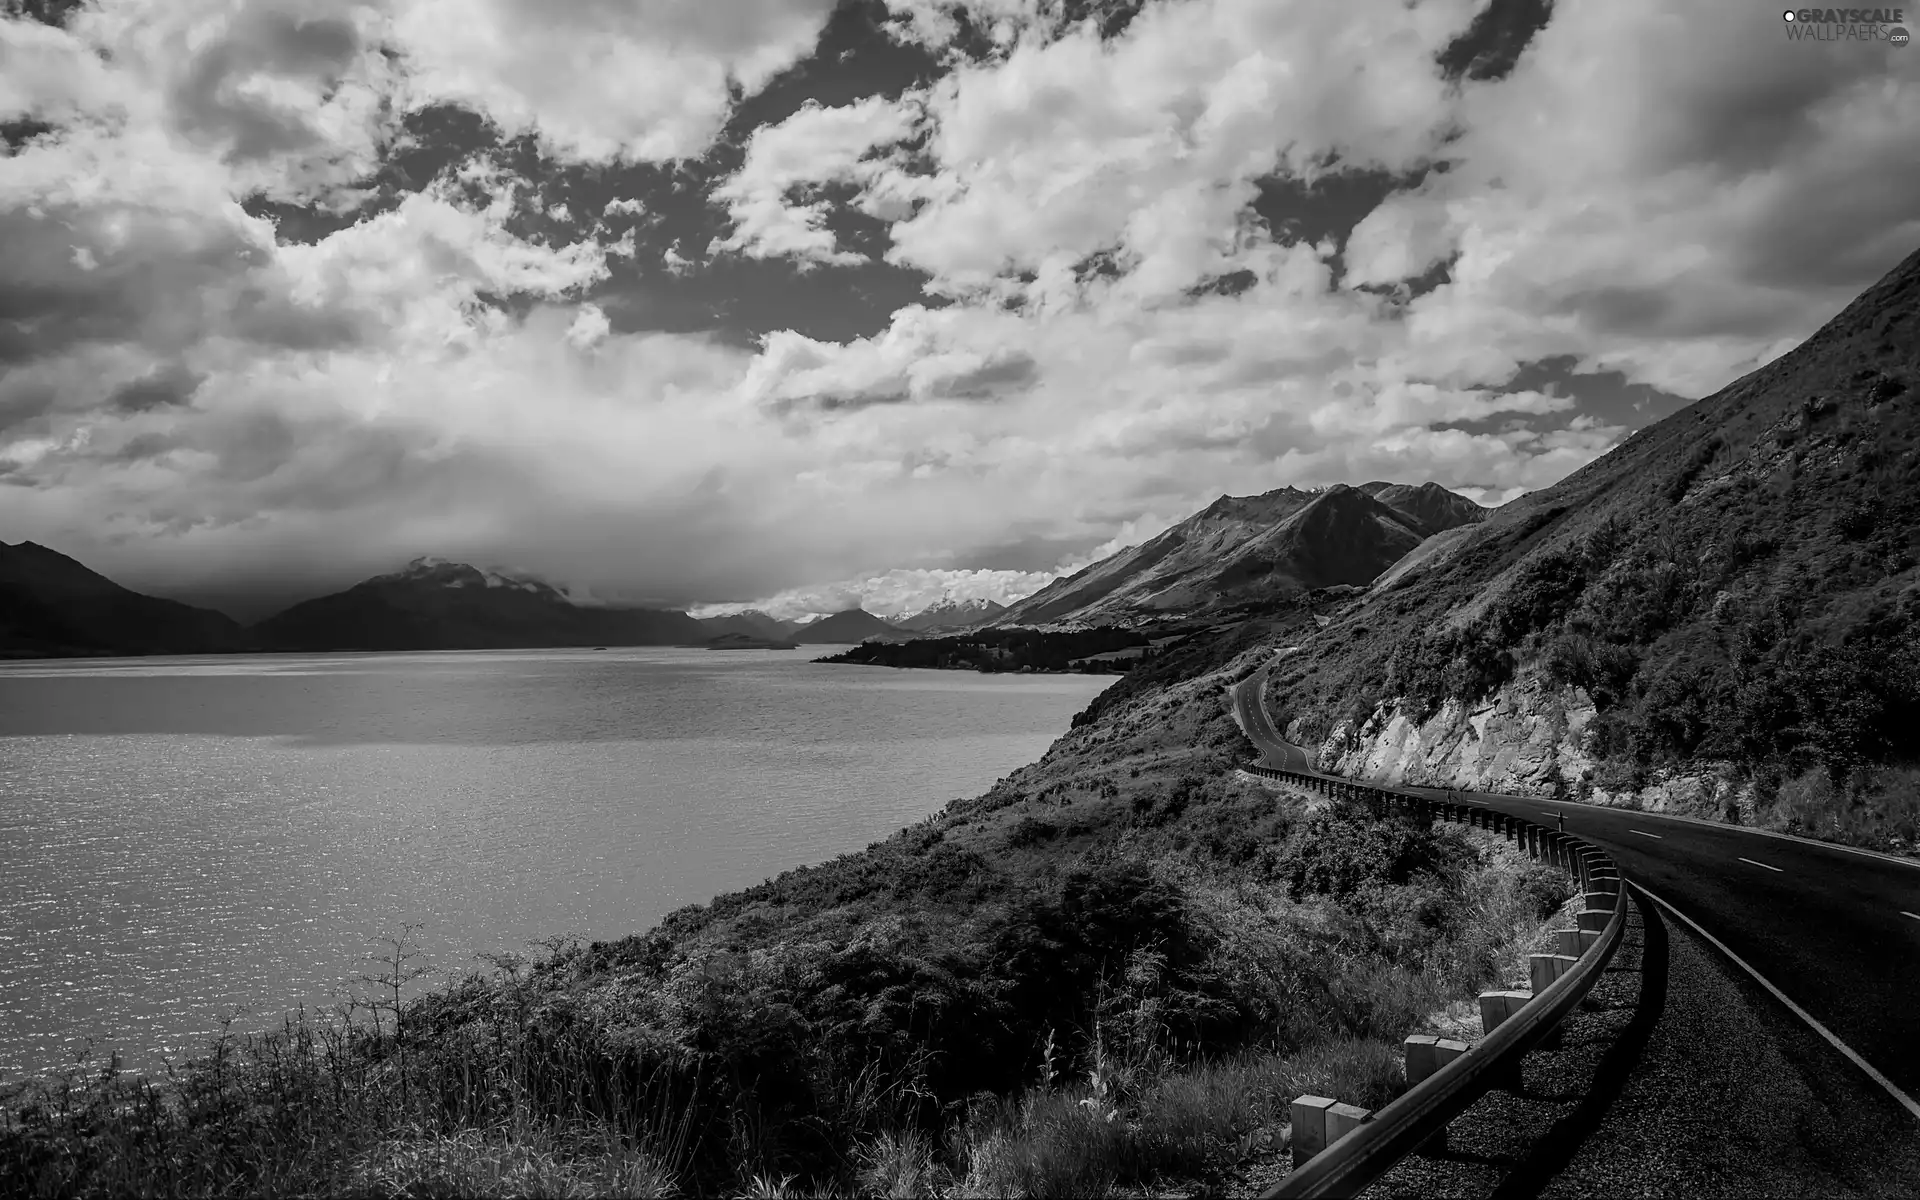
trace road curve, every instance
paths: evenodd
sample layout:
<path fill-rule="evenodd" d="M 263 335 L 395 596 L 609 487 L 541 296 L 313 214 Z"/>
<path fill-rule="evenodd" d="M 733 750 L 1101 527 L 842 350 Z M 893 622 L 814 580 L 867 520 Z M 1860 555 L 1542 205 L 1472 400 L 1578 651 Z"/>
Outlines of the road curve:
<path fill-rule="evenodd" d="M 1455 792 L 1455 797 L 1537 822 L 1551 823 L 1564 813 L 1566 830 L 1597 845 L 1612 855 L 1628 879 L 1647 888 L 1731 951 L 1828 1030 L 1913 1102 L 1920 1094 L 1920 917 L 1920 866 L 1801 839 L 1768 836 L 1736 826 L 1709 824 L 1620 809 L 1494 794 Z M 1270 766 L 1309 771 L 1305 752 L 1279 739 L 1261 701 L 1266 668 L 1236 687 L 1234 698 L 1243 726 Z M 1409 787 L 1405 791 L 1444 796 L 1443 790 Z"/>
<path fill-rule="evenodd" d="M 1314 770 L 1304 750 L 1285 741 L 1274 726 L 1263 701 L 1264 689 L 1271 664 L 1267 664 L 1232 688 L 1234 711 L 1241 728 L 1260 752 L 1262 764 L 1273 768 L 1305 772 Z"/>

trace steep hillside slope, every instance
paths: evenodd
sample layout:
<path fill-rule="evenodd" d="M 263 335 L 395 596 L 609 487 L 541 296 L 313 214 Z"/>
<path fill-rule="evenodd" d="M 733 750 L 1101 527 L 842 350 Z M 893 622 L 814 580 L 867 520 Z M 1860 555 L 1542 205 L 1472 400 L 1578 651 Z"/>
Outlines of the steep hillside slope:
<path fill-rule="evenodd" d="M 1399 489 L 1396 494 L 1418 500 L 1418 507 L 1401 512 L 1358 488 L 1339 484 L 1319 492 L 1285 488 L 1250 498 L 1222 497 L 1206 509 L 1143 544 L 1123 550 L 1014 604 L 993 623 L 1002 626 L 1051 622 L 1122 623 L 1232 612 L 1331 586 L 1364 585 L 1446 523 L 1474 519 L 1461 510 L 1449 518 L 1447 504 L 1427 494 L 1435 485 Z M 1478 511 L 1469 500 L 1452 498 Z"/>
<path fill-rule="evenodd" d="M 263 648 L 294 651 L 491 649 L 605 645 L 667 645 L 701 641 L 713 634 L 684 613 L 636 608 L 591 607 L 575 604 L 550 585 L 535 579 L 482 571 L 468 565 L 421 558 L 401 571 L 369 579 L 347 590 L 298 604 L 254 627 L 254 635 Z"/>
<path fill-rule="evenodd" d="M 28 541 L 13 546 L 0 541 L 0 656 L 159 654 L 221 653 L 245 648 L 246 639 L 241 626 L 223 614 L 133 592 L 57 552 Z"/>
<path fill-rule="evenodd" d="M 1271 690 L 1295 740 L 1316 747 L 1323 765 L 1388 779 L 1553 790 L 1805 822 L 1819 820 L 1912 840 L 1914 763 L 1920 756 L 1920 572 L 1920 255 L 1916 253 L 1796 349 L 1635 437 L 1555 486 L 1513 502 L 1398 566 L 1293 656 Z"/>

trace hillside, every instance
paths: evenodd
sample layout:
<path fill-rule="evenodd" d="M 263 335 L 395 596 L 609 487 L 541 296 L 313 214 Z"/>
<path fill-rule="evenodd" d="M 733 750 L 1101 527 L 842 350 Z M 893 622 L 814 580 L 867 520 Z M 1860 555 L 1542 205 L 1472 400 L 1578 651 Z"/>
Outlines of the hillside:
<path fill-rule="evenodd" d="M 1841 836 L 1913 842 L 1920 705 L 1920 417 L 1920 254 L 1913 255 L 1795 350 L 1635 436 L 1562 482 L 1420 548 L 1292 655 L 1269 691 L 1294 739 L 1317 751 L 1322 766 L 1377 778 L 1542 791 L 1716 813 Z"/>
<path fill-rule="evenodd" d="M 1407 507 L 1398 508 L 1363 489 L 1339 485 L 1317 492 L 1284 488 L 1253 497 L 1221 497 L 1206 509 L 1142 544 L 1116 553 L 1019 601 L 993 621 L 996 626 L 1033 625 L 1051 622 L 1126 623 L 1248 610 L 1330 586 L 1365 584 L 1433 534 L 1476 519 L 1486 510 L 1433 484 L 1415 486 L 1371 484 Z"/>
<path fill-rule="evenodd" d="M 90 655 L 223 653 L 245 648 L 247 638 L 241 627 L 223 614 L 133 592 L 57 552 L 26 540 L 14 546 L 0 541 L 0 656 L 15 657 Z"/>
<path fill-rule="evenodd" d="M 637 608 L 593 607 L 575 604 L 552 586 L 535 579 L 479 570 L 471 566 L 421 557 L 401 571 L 369 579 L 342 592 L 303 602 L 255 626 L 252 632 L 262 648 L 287 651 L 491 649 L 605 645 L 671 645 L 702 641 L 714 635 L 684 613 Z"/>
<path fill-rule="evenodd" d="M 901 630 L 860 608 L 855 608 L 832 614 L 797 628 L 786 636 L 788 640 L 803 644 L 855 644 L 874 637 L 898 637 L 903 635 Z"/>

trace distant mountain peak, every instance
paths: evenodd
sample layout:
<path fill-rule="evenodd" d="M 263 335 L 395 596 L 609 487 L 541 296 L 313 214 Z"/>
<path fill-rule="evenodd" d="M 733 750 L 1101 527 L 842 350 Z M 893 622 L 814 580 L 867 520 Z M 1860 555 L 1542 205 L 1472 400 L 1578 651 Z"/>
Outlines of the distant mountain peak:
<path fill-rule="evenodd" d="M 891 619 L 890 623 L 902 629 L 918 632 L 938 630 L 960 630 L 986 623 L 1006 611 L 1006 606 L 985 598 L 965 599 L 947 596 L 915 612 L 905 613 Z"/>
<path fill-rule="evenodd" d="M 854 644 L 876 636 L 898 635 L 903 632 L 902 628 L 889 623 L 860 607 L 853 607 L 809 622 L 794 632 L 793 639 L 802 643 L 825 643 Z"/>
<path fill-rule="evenodd" d="M 1221 496 L 1199 512 L 1150 539 L 1053 582 L 994 619 L 996 625 L 1034 625 L 1076 620 L 1107 622 L 1186 617 L 1335 586 L 1365 584 L 1431 535 L 1484 517 L 1487 510 L 1437 484 L 1408 485 L 1378 482 L 1357 487 L 1340 482 L 1315 490 L 1286 486 L 1251 497 Z"/>
<path fill-rule="evenodd" d="M 415 558 L 402 570 L 376 576 L 366 581 L 368 585 L 414 584 L 452 588 L 507 588 L 545 595 L 562 596 L 560 589 L 533 576 L 500 568 L 481 569 L 468 564 L 428 555 Z"/>

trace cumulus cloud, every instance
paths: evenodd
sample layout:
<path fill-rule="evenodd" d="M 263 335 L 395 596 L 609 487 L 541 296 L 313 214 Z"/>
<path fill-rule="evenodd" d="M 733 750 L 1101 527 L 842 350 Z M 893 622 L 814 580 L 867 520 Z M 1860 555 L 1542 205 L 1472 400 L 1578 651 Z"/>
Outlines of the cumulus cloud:
<path fill-rule="evenodd" d="M 961 295 L 1010 274 L 1036 272 L 1041 295 L 1072 289 L 1074 266 L 1097 253 L 1113 253 L 1126 271 L 1118 289 L 1127 300 L 1158 301 L 1257 259 L 1264 240 L 1244 219 L 1258 178 L 1281 170 L 1307 176 L 1336 154 L 1347 167 L 1408 168 L 1436 150 L 1446 129 L 1447 94 L 1434 57 L 1466 24 L 1476 6 L 1469 0 L 1443 0 L 1410 8 L 1396 0 L 1363 0 L 1337 5 L 1246 0 L 1196 0 L 1146 7 L 1118 38 L 1105 42 L 1090 23 L 1051 38 L 1042 26 L 1027 25 L 1007 55 L 952 72 L 933 88 L 926 105 L 934 128 L 925 153 L 936 173 L 929 179 L 907 159 L 876 179 L 871 190 L 882 208 L 919 207 L 894 227 L 890 260 L 930 272 L 941 289 Z"/>
<path fill-rule="evenodd" d="M 659 161 L 700 155 L 719 132 L 730 108 L 733 86 L 751 94 L 812 51 L 834 0 L 391 0 L 393 38 L 404 51 L 408 68 L 408 95 L 413 104 L 456 102 L 472 106 L 512 133 L 533 133 L 554 154 L 578 159 Z"/>
<path fill-rule="evenodd" d="M 865 183 L 881 172 L 882 163 L 868 157 L 873 150 L 904 140 L 914 132 L 919 107 L 911 98 L 893 102 L 877 95 L 840 108 L 808 104 L 782 122 L 757 129 L 748 140 L 743 166 L 714 189 L 712 198 L 726 205 L 734 231 L 710 245 L 709 253 L 732 251 L 758 258 L 785 257 L 804 264 L 848 265 L 866 260 L 864 255 L 838 248 L 834 233 L 825 227 L 827 204 L 812 194 L 820 185 L 844 182 Z"/>

